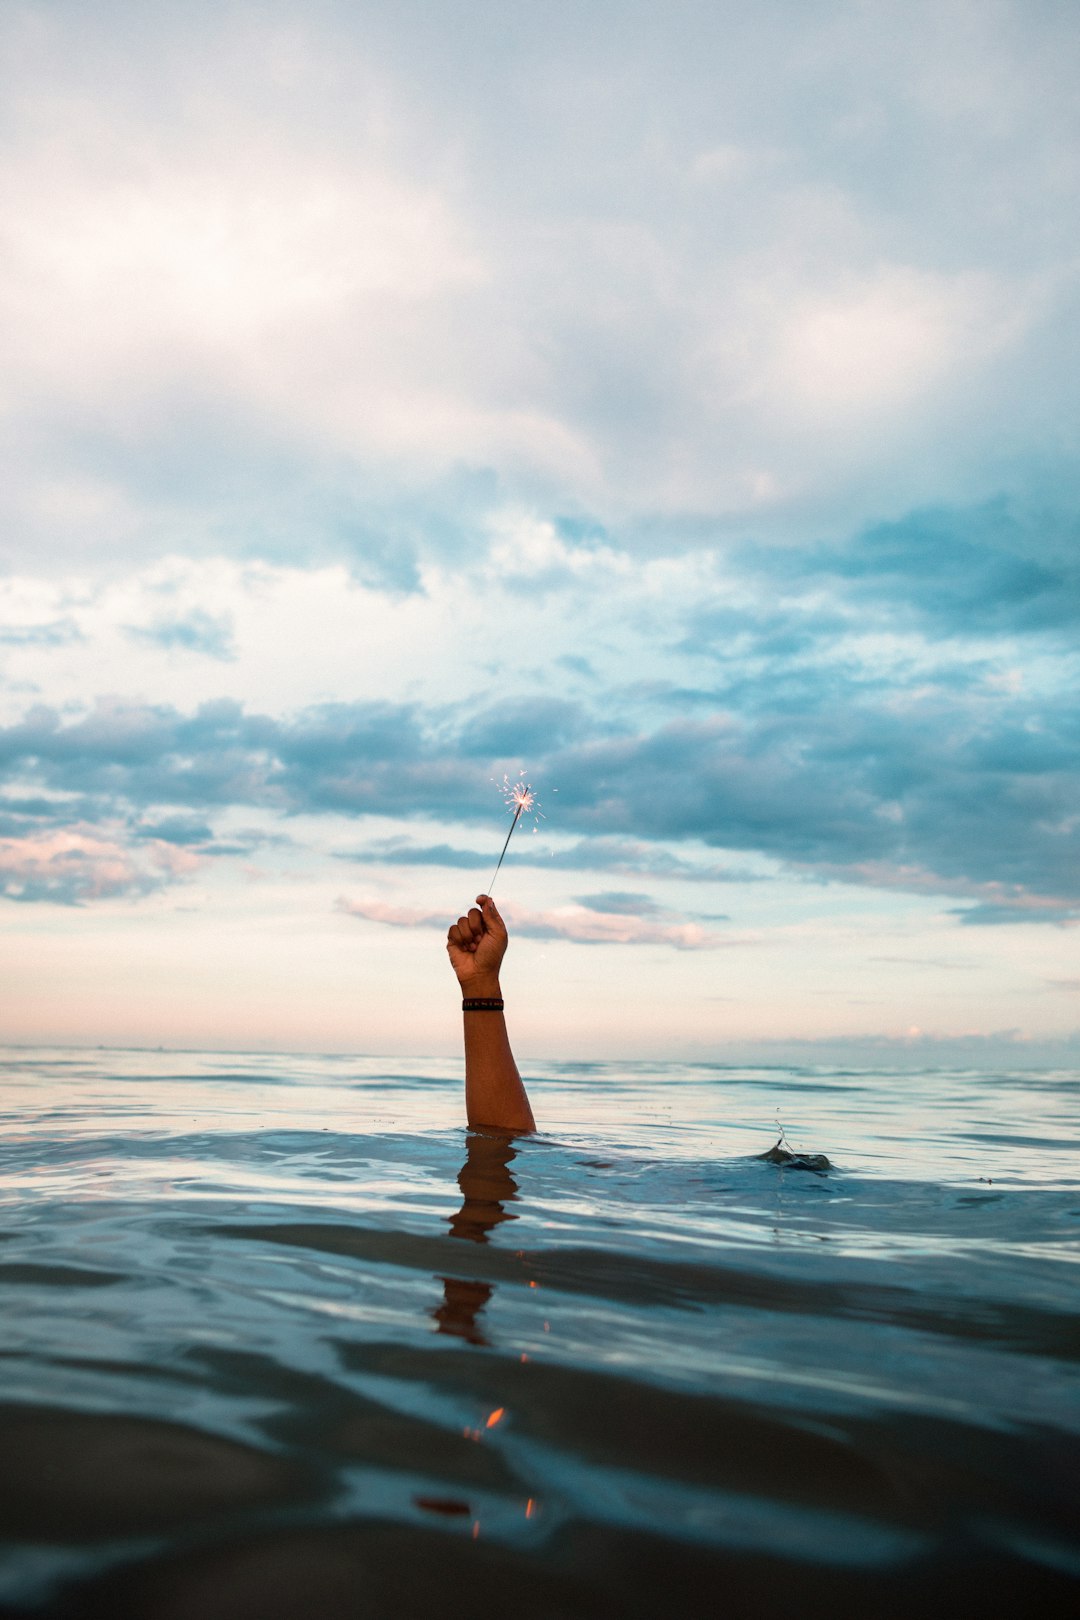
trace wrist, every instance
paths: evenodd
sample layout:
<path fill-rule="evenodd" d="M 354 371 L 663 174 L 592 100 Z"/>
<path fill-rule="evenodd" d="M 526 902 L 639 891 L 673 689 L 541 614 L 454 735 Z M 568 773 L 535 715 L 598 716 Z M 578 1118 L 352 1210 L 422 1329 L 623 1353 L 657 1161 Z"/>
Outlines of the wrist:
<path fill-rule="evenodd" d="M 499 978 L 497 974 L 476 975 L 458 983 L 463 998 L 477 998 L 500 999 L 502 995 Z"/>

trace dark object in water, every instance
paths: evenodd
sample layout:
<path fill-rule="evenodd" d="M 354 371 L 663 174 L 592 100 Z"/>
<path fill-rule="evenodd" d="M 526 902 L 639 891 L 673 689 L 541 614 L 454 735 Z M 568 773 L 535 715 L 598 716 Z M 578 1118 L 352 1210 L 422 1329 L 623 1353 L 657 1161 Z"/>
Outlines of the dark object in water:
<path fill-rule="evenodd" d="M 761 1154 L 753 1156 L 755 1159 L 795 1169 L 824 1173 L 832 1168 L 831 1163 L 824 1154 L 809 1154 L 792 1152 L 782 1146 L 782 1137 L 774 1147 Z"/>
<path fill-rule="evenodd" d="M 423 1510 L 434 1513 L 449 1516 L 467 1516 L 470 1511 L 468 1502 L 453 1498 L 417 1495 L 413 1499 L 414 1503 Z"/>

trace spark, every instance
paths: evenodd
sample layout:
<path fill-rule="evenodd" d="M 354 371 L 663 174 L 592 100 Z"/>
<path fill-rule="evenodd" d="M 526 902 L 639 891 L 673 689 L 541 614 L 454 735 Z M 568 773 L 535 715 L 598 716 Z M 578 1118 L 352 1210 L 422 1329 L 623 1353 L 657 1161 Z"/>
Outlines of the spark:
<path fill-rule="evenodd" d="M 539 818 L 542 814 L 535 792 L 522 776 L 512 785 L 508 776 L 504 776 L 502 792 L 507 808 L 513 811 L 511 823 L 491 881 L 488 887 L 490 893 L 507 851 L 511 837 L 522 815 L 529 814 Z"/>
<path fill-rule="evenodd" d="M 508 778 L 504 778 L 503 796 L 508 808 L 513 809 L 517 815 L 532 809 L 536 801 L 536 797 L 530 785 L 526 784 L 522 778 L 516 784 L 510 784 Z"/>
<path fill-rule="evenodd" d="M 496 1425 L 504 1416 L 505 1408 L 501 1407 L 491 1412 L 486 1421 L 486 1428 L 490 1429 Z"/>

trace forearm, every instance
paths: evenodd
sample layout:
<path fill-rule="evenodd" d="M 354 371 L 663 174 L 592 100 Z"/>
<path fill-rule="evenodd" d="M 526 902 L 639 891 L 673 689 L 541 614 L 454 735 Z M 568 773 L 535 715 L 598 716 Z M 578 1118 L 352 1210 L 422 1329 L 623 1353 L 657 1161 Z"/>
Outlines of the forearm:
<path fill-rule="evenodd" d="M 503 1011 L 485 1009 L 463 1011 L 465 1062 L 466 1115 L 469 1124 L 523 1132 L 535 1130 L 535 1120 L 511 1049 Z M 496 978 L 462 988 L 463 998 L 501 999 L 500 981 Z"/>

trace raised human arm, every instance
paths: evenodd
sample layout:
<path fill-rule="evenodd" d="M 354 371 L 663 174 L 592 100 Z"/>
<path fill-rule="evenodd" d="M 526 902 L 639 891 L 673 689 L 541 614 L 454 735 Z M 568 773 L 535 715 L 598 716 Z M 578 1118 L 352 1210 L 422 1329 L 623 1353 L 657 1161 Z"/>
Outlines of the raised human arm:
<path fill-rule="evenodd" d="M 463 1006 L 466 1112 L 470 1126 L 486 1126 L 514 1132 L 535 1131 L 535 1120 L 511 1050 L 503 1010 L 487 1008 L 469 1009 Z M 509 942 L 506 926 L 490 896 L 479 895 L 476 906 L 449 927 L 446 948 L 466 1004 L 471 1000 L 501 1001 L 500 968 Z"/>

